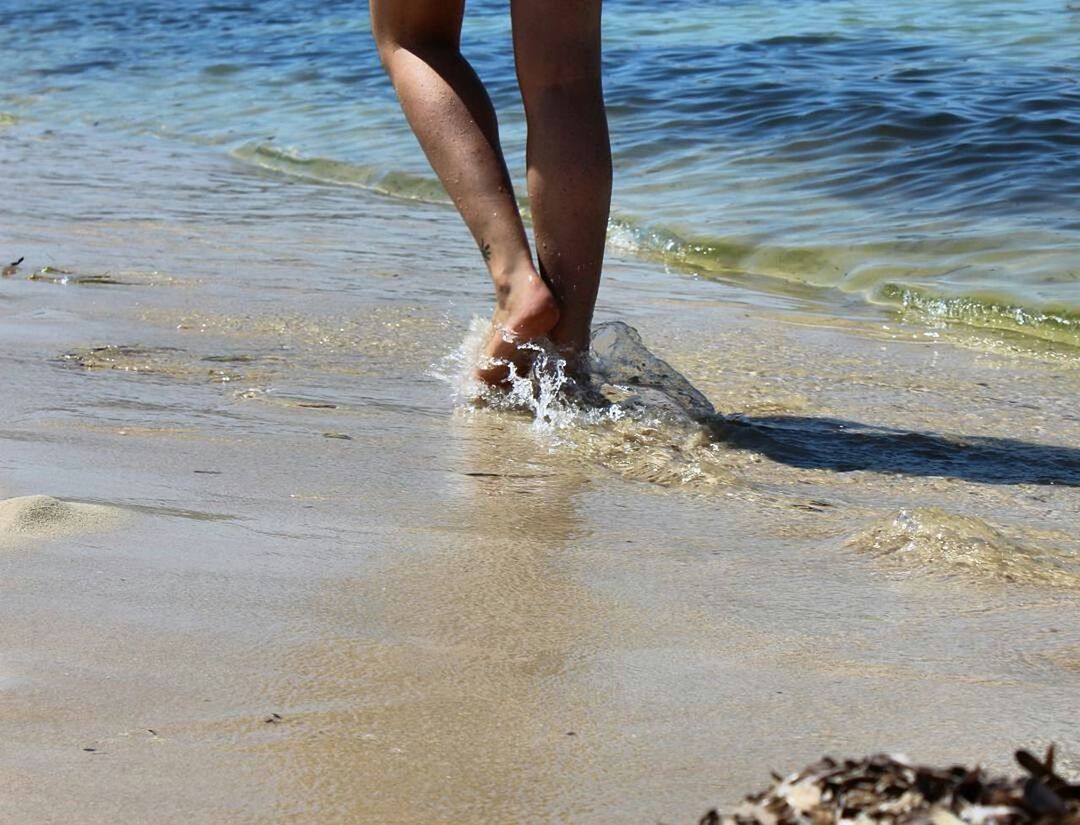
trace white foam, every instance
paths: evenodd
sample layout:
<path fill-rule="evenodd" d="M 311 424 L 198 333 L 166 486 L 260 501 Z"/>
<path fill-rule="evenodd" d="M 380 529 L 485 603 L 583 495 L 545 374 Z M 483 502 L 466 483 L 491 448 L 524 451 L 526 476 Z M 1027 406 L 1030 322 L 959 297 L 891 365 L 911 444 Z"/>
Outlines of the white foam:
<path fill-rule="evenodd" d="M 490 331 L 490 322 L 475 316 L 461 345 L 430 370 L 429 374 L 447 383 L 451 388 L 456 403 L 461 406 L 489 408 L 527 413 L 531 416 L 533 431 L 553 435 L 561 430 L 587 423 L 597 423 L 604 419 L 618 420 L 624 413 L 617 405 L 592 407 L 576 403 L 567 392 L 576 386 L 575 380 L 567 375 L 567 361 L 554 351 L 546 341 L 536 341 L 519 344 L 520 349 L 534 351 L 535 355 L 527 372 L 521 374 L 513 363 L 485 358 L 483 348 Z M 507 366 L 510 379 L 506 387 L 491 387 L 475 376 L 477 365 L 485 364 Z M 594 365 L 590 361 L 588 373 Z"/>

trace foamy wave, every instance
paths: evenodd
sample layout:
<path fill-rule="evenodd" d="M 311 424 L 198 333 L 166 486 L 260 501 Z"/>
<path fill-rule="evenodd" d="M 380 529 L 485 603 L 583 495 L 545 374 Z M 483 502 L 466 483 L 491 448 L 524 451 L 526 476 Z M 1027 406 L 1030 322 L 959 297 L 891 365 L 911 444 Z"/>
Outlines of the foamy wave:
<path fill-rule="evenodd" d="M 944 296 L 925 288 L 885 282 L 876 292 L 875 298 L 927 317 L 978 327 L 1026 334 L 1046 340 L 1075 346 L 1080 345 L 1080 313 L 1065 307 L 1038 309 L 1024 306 L 1001 299 L 977 298 L 965 296 Z"/>

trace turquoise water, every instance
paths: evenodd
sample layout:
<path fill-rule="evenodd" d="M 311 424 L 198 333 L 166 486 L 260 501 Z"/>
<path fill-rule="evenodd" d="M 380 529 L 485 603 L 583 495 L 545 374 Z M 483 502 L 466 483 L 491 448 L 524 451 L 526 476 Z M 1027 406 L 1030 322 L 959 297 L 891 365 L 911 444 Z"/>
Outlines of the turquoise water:
<path fill-rule="evenodd" d="M 832 289 L 920 313 L 1080 344 L 1080 7 L 1061 0 L 962 0 L 889 4 L 865 0 L 657 2 L 609 0 L 605 6 L 606 82 L 617 174 L 610 242 L 617 247 L 687 270 L 729 278 L 743 272 Z M 0 0 L 0 111 L 9 116 L 208 144 L 249 163 L 336 182 L 373 187 L 402 198 L 442 199 L 441 191 L 409 132 L 372 49 L 364 3 L 197 0 L 187 4 Z M 522 171 L 523 118 L 513 79 L 506 4 L 486 1 L 470 3 L 464 47 L 496 99 L 514 172 Z"/>

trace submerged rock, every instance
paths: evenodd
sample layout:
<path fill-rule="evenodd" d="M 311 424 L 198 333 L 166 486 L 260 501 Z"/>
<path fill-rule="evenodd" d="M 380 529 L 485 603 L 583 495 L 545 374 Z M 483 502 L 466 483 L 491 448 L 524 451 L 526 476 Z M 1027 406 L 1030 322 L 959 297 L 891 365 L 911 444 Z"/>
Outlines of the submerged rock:
<path fill-rule="evenodd" d="M 751 796 L 727 816 L 712 810 L 699 820 L 699 825 L 830 825 L 842 823 L 888 823 L 892 825 L 1027 825 L 1080 825 L 1080 784 L 1072 784 L 1055 773 L 1052 746 L 1042 761 L 1026 751 L 1018 751 L 1015 757 L 1028 776 L 1013 778 L 987 776 L 981 769 L 956 766 L 942 769 L 912 764 L 902 757 L 885 755 L 838 762 L 828 757 L 785 778 L 778 777 L 770 788 Z"/>

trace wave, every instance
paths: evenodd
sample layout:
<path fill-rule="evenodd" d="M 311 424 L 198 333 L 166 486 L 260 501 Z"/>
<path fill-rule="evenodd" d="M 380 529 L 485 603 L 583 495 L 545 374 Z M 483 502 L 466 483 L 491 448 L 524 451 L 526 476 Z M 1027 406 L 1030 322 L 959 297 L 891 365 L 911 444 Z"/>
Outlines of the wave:
<path fill-rule="evenodd" d="M 1003 282 L 994 262 L 984 265 L 990 280 L 968 277 L 968 284 L 933 284 L 934 280 L 954 270 L 940 263 L 973 257 L 977 263 L 955 269 L 979 269 L 978 254 L 991 252 L 974 239 L 880 242 L 849 245 L 796 246 L 749 238 L 688 238 L 663 225 L 648 224 L 624 215 L 613 216 L 608 229 L 609 246 L 617 251 L 709 278 L 755 280 L 755 287 L 782 289 L 792 284 L 859 295 L 868 302 L 915 314 L 925 321 L 958 323 L 973 327 L 1010 332 L 1058 344 L 1080 348 L 1080 272 L 1054 274 L 1058 293 L 1049 300 L 992 289 Z M 312 157 L 267 143 L 248 143 L 230 151 L 235 159 L 263 169 L 316 182 L 358 187 L 394 198 L 450 205 L 451 201 L 436 178 L 333 159 Z M 1045 249 L 1010 251 L 1019 266 L 1027 254 L 1037 259 Z M 522 202 L 523 212 L 528 220 L 527 202 Z"/>
<path fill-rule="evenodd" d="M 1063 307 L 1033 308 L 995 299 L 964 296 L 945 296 L 924 288 L 885 283 L 875 291 L 875 296 L 881 300 L 916 312 L 924 316 L 961 323 L 977 327 L 1018 333 L 1072 346 L 1080 346 L 1080 312 Z"/>
<path fill-rule="evenodd" d="M 930 244 L 906 243 L 808 247 L 786 246 L 735 238 L 723 239 L 689 240 L 664 227 L 651 226 L 624 219 L 613 219 L 609 229 L 609 243 L 620 251 L 707 277 L 762 276 L 779 282 L 831 289 L 861 296 L 866 301 L 912 313 L 926 321 L 947 321 L 984 329 L 1010 332 L 1080 348 L 1080 272 L 1060 273 L 1054 279 L 1059 297 L 1054 301 L 994 292 L 991 280 L 970 279 L 967 293 L 960 287 L 924 283 L 953 269 L 934 262 L 973 253 L 972 244 L 963 241 Z M 1031 250 L 1031 257 L 1038 257 L 1042 250 Z M 926 261 L 906 262 L 920 255 Z M 1023 251 L 1013 255 L 1022 260 Z"/>
<path fill-rule="evenodd" d="M 440 183 L 434 178 L 397 171 L 386 171 L 373 166 L 360 165 L 328 158 L 310 157 L 276 146 L 260 143 L 248 143 L 231 150 L 231 157 L 260 168 L 316 182 L 359 187 L 396 198 L 446 204 L 450 201 Z"/>

